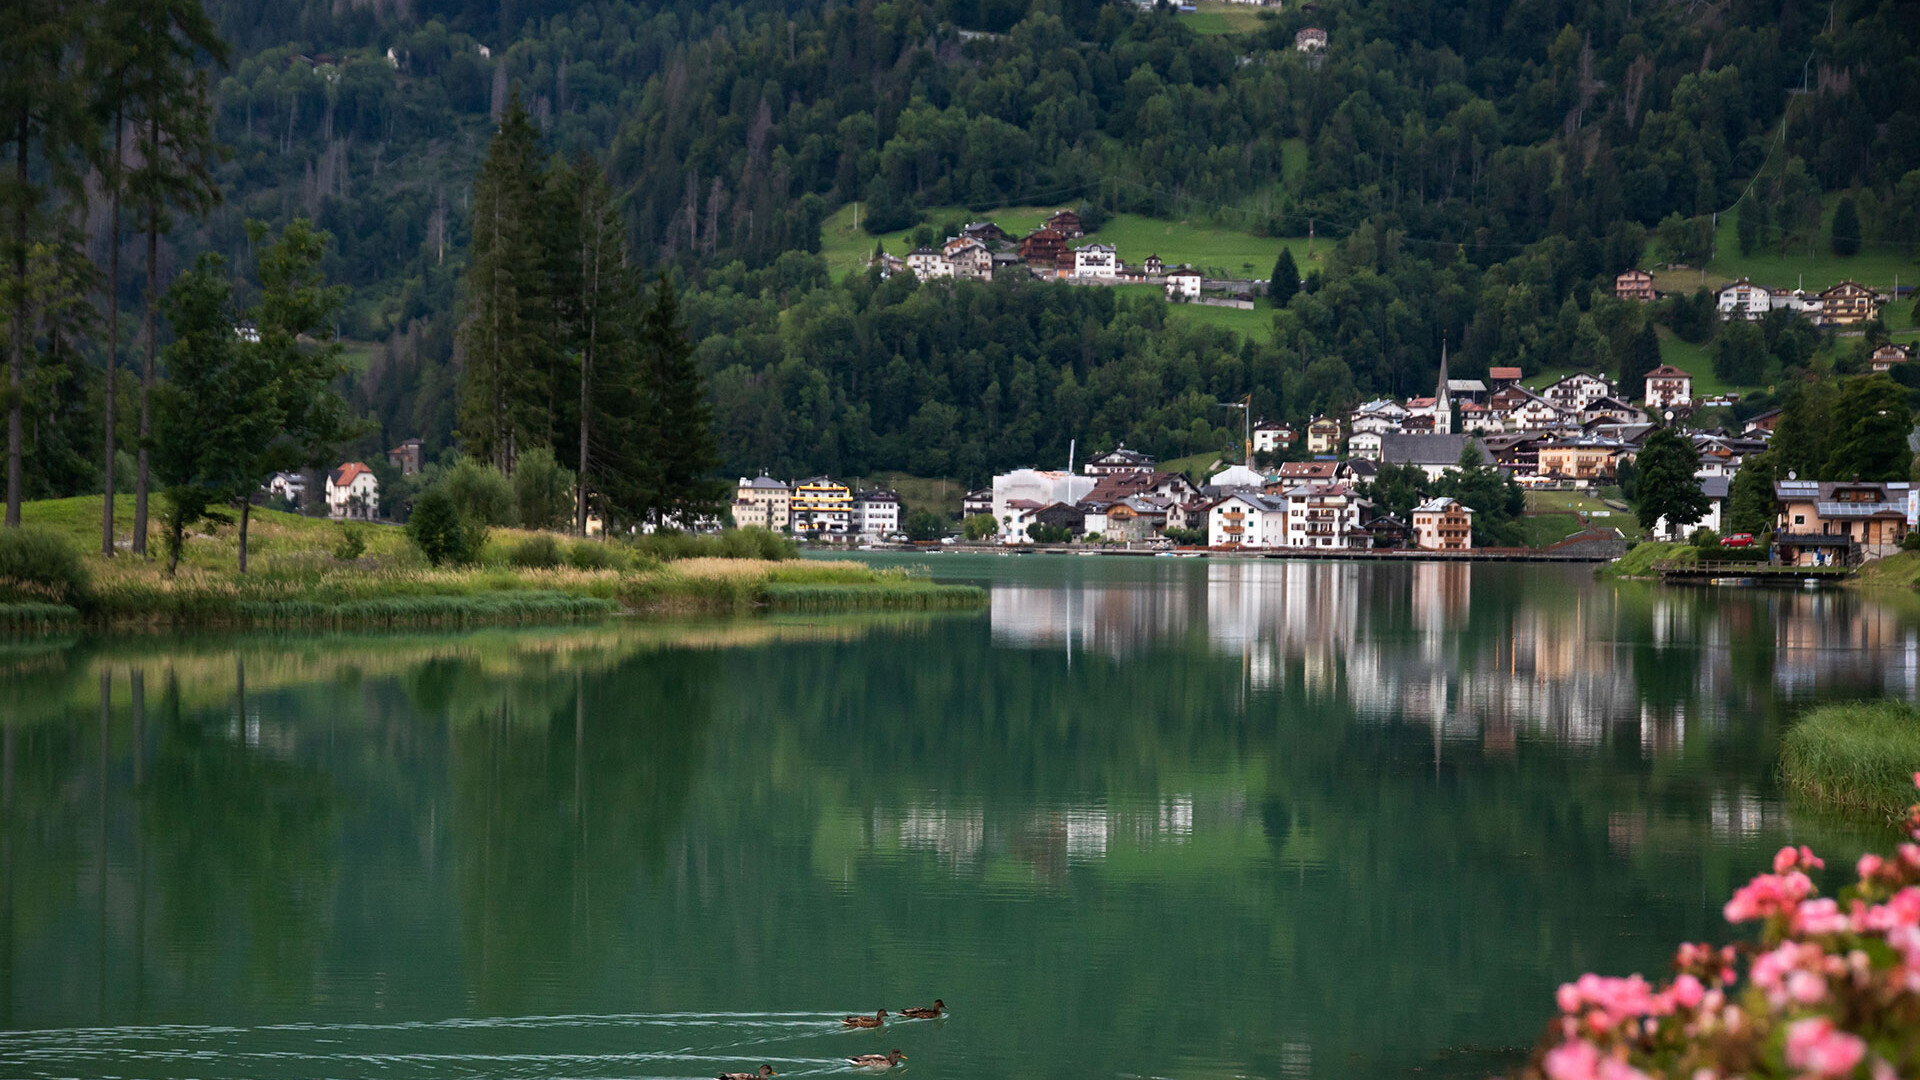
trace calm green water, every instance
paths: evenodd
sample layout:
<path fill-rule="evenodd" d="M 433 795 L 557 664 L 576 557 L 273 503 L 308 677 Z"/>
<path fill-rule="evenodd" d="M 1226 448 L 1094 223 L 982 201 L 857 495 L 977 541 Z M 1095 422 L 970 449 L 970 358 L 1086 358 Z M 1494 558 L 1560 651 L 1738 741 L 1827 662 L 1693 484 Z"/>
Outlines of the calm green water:
<path fill-rule="evenodd" d="M 1596 585 L 1582 568 L 933 556 L 938 575 L 990 585 L 991 610 L 958 616 L 705 621 L 443 634 L 152 638 L 12 644 L 0 649 L 0 1074 L 10 1077 L 237 1078 L 701 1077 L 770 1063 L 785 1076 L 837 1071 L 841 1056 L 901 1047 L 911 1077 L 1472 1077 L 1510 1067 L 1547 1018 L 1554 984 L 1584 969 L 1658 972 L 1678 939 L 1726 937 L 1718 905 L 1782 841 L 1807 842 L 1843 859 L 1884 837 L 1783 802 L 1772 775 L 1778 735 L 1797 709 L 1822 697 L 1914 696 L 1920 671 L 1920 610 L 1909 597 Z M 837 1016 L 947 1000 L 950 1018 L 842 1033 Z"/>

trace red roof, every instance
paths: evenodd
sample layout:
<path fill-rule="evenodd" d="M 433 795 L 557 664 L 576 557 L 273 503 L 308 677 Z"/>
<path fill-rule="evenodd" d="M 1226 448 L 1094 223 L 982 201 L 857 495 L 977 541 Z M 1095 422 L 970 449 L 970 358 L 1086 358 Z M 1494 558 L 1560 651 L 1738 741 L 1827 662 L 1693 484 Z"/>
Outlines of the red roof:
<path fill-rule="evenodd" d="M 349 462 L 340 466 L 333 472 L 331 481 L 335 486 L 342 487 L 351 485 L 361 474 L 372 477 L 372 470 L 362 462 Z"/>
<path fill-rule="evenodd" d="M 1522 369 L 1518 367 L 1490 367 L 1489 372 L 1489 378 L 1495 380 L 1512 380 L 1517 381 L 1523 377 Z"/>

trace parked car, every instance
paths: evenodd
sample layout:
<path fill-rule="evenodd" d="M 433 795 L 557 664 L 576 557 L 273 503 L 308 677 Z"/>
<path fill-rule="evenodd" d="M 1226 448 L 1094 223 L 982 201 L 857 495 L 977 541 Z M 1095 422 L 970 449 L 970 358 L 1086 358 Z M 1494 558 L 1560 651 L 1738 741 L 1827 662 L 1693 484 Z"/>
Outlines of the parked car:
<path fill-rule="evenodd" d="M 1735 548 L 1743 548 L 1752 546 L 1755 542 L 1752 533 L 1735 533 L 1722 537 L 1721 546 Z"/>

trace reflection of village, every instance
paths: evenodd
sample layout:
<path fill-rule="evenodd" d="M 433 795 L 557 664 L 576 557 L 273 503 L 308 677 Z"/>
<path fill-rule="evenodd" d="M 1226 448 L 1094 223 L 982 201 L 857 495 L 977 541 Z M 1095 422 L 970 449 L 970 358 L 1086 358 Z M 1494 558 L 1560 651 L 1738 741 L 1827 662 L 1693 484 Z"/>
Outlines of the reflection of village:
<path fill-rule="evenodd" d="M 1479 743 L 1490 753 L 1508 752 L 1522 734 L 1571 745 L 1597 745 L 1612 725 L 1637 725 L 1645 753 L 1680 748 L 1689 724 L 1720 725 L 1747 683 L 1731 670 L 1737 652 L 1761 654 L 1777 693 L 1795 697 L 1838 690 L 1910 698 L 1920 691 L 1920 621 L 1913 612 L 1842 590 L 1709 591 L 1632 589 L 1628 595 L 1590 590 L 1545 570 L 1536 587 L 1515 591 L 1504 581 L 1497 600 L 1474 605 L 1474 574 L 1510 574 L 1511 569 L 1434 562 L 1395 567 L 1250 561 L 1209 563 L 1188 578 L 1146 583 L 1052 587 L 994 586 L 991 602 L 992 634 L 997 645 L 1102 655 L 1118 662 L 1178 638 L 1203 639 L 1213 654 L 1239 658 L 1247 688 L 1311 700 L 1343 699 L 1362 721 L 1430 726 L 1438 739 Z"/>

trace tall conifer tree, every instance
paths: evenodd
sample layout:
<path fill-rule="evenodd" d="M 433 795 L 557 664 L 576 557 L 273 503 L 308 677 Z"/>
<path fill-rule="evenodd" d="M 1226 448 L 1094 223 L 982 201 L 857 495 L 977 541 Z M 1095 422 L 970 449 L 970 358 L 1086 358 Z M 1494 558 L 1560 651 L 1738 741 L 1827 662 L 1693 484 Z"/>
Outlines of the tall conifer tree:
<path fill-rule="evenodd" d="M 1295 294 L 1299 291 L 1300 279 L 1297 265 L 1289 247 L 1283 246 L 1272 273 L 1268 288 L 1268 295 L 1272 306 L 1276 309 L 1285 308 Z"/>
<path fill-rule="evenodd" d="M 713 474 L 719 462 L 712 427 L 712 415 L 671 282 L 663 271 L 656 282 L 650 303 L 641 319 L 640 336 L 647 381 L 652 387 L 653 471 L 657 485 L 656 516 L 660 521 L 686 527 L 701 515 L 718 513 L 721 495 Z"/>
<path fill-rule="evenodd" d="M 125 112 L 134 135 L 135 165 L 124 175 L 128 196 L 138 206 L 145 235 L 146 292 L 143 325 L 145 351 L 142 366 L 132 551 L 145 555 L 150 481 L 149 446 L 158 355 L 159 237 L 171 229 L 173 211 L 202 212 L 219 202 L 220 192 L 211 172 L 220 151 L 212 133 L 211 86 L 207 72 L 195 65 L 207 59 L 224 66 L 230 51 L 198 0 L 124 0 L 113 30 L 128 42 Z"/>
<path fill-rule="evenodd" d="M 510 472 L 517 448 L 548 435 L 546 365 L 555 319 L 545 280 L 549 263 L 541 201 L 544 177 L 538 154 L 538 134 L 514 90 L 474 187 L 471 241 L 465 287 L 469 311 L 461 332 L 465 360 L 459 392 L 459 438 L 468 455 Z"/>

